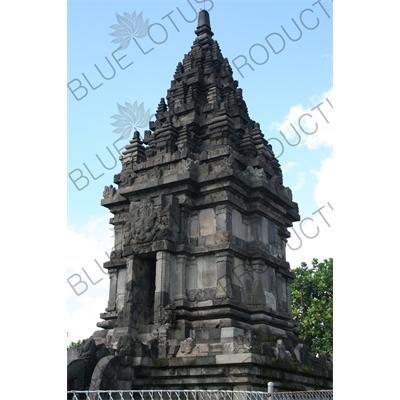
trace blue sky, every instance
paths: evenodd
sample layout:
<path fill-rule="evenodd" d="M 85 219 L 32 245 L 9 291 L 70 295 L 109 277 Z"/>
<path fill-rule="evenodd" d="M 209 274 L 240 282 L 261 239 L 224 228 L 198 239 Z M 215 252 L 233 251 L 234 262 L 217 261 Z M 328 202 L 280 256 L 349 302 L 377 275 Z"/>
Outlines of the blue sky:
<path fill-rule="evenodd" d="M 68 1 L 68 150 L 67 159 L 68 205 L 68 277 L 75 275 L 70 281 L 79 295 L 67 284 L 69 301 L 68 342 L 90 336 L 95 331 L 100 312 L 104 311 L 108 295 L 108 279 L 97 265 L 106 261 L 112 246 L 112 232 L 108 223 L 109 213 L 100 204 L 104 187 L 113 183 L 113 176 L 120 171 L 117 149 L 128 143 L 130 136 L 115 143 L 120 137 L 114 130 L 112 116 L 119 113 L 118 104 L 142 104 L 144 110 L 154 113 L 161 97 L 165 97 L 177 65 L 189 50 L 195 37 L 198 11 L 202 8 L 209 10 L 212 30 L 224 56 L 228 59 L 248 107 L 250 117 L 259 123 L 265 136 L 270 142 L 283 170 L 284 184 L 292 189 L 294 200 L 299 204 L 302 226 L 294 225 L 298 236 L 293 233 L 289 243 L 293 250 L 287 249 L 287 257 L 293 268 L 303 261 L 310 262 L 313 257 L 326 258 L 333 256 L 332 239 L 333 200 L 332 195 L 332 108 L 335 104 L 332 93 L 332 4 L 331 0 L 313 1 L 190 1 L 120 2 Z M 120 23 L 116 17 L 134 13 L 136 22 L 142 17 L 144 24 L 148 20 L 151 36 L 136 37 L 137 45 L 132 39 L 126 48 L 116 52 L 118 44 L 112 43 L 114 26 Z M 138 128 L 142 135 L 147 126 Z M 96 66 L 107 79 L 101 76 Z"/>

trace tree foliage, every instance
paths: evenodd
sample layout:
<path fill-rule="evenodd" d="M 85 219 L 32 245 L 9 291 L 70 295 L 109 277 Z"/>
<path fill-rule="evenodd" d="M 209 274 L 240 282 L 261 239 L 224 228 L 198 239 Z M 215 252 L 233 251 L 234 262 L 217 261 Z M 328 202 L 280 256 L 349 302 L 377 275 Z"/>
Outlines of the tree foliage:
<path fill-rule="evenodd" d="M 67 346 L 67 350 L 74 348 L 78 349 L 82 346 L 82 342 L 83 341 L 79 340 L 76 342 L 69 342 L 71 343 Z"/>
<path fill-rule="evenodd" d="M 292 305 L 293 317 L 299 323 L 300 337 L 311 352 L 322 354 L 329 354 L 333 352 L 333 259 L 329 258 L 320 263 L 315 257 L 309 267 L 304 261 L 301 266 L 292 270 L 296 277 L 291 286 Z"/>

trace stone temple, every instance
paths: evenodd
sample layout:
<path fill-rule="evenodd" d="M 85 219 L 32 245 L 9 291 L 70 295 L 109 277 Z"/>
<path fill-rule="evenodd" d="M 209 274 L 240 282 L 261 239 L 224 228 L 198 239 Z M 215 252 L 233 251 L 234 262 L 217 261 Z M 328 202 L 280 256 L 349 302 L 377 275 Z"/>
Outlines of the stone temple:
<path fill-rule="evenodd" d="M 258 124 L 250 118 L 237 81 L 233 79 L 231 67 L 213 38 L 208 11 L 202 10 L 199 14 L 195 40 L 190 50 L 178 64 L 167 96 L 160 101 L 154 118 L 142 139 L 137 131 L 121 156 L 122 171 L 113 178 L 117 187 L 106 186 L 101 204 L 114 215 L 110 221 L 115 230 L 115 244 L 109 260 L 103 266 L 109 271 L 110 285 L 108 304 L 97 325 L 100 329 L 84 342 L 78 358 L 68 364 L 68 389 L 215 389 L 267 391 L 267 383 L 272 380 L 278 390 L 332 389 L 332 363 L 328 360 L 309 356 L 298 336 L 291 310 L 290 285 L 294 277 L 285 256 L 288 229 L 300 217 L 290 189 L 283 186 L 281 168 Z"/>

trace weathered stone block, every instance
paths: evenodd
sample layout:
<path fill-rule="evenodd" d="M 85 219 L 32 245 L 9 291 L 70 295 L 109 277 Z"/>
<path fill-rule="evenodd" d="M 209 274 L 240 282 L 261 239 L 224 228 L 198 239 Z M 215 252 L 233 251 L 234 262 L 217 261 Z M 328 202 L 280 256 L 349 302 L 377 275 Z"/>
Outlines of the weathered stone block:
<path fill-rule="evenodd" d="M 242 353 L 240 354 L 230 354 L 216 355 L 216 364 L 230 364 L 255 363 L 262 364 L 264 361 L 264 357 L 256 354 L 246 353 Z"/>
<path fill-rule="evenodd" d="M 200 210 L 199 214 L 200 236 L 202 236 L 211 235 L 216 233 L 216 218 L 215 213 L 213 209 L 203 209 L 205 210 Z"/>
<path fill-rule="evenodd" d="M 234 354 L 234 346 L 233 341 L 229 342 L 226 342 L 222 343 L 222 353 L 225 354 Z"/>
<path fill-rule="evenodd" d="M 122 367 L 118 369 L 117 379 L 120 381 L 129 381 L 129 384 L 132 378 L 132 373 L 133 371 L 131 367 Z"/>
<path fill-rule="evenodd" d="M 199 308 L 202 307 L 208 307 L 213 306 L 213 300 L 206 300 L 204 301 L 199 301 L 197 304 L 197 305 Z"/>
<path fill-rule="evenodd" d="M 223 343 L 232 342 L 234 337 L 236 337 L 239 335 L 244 335 L 244 330 L 239 328 L 229 327 L 224 327 L 226 328 L 221 328 L 221 343 Z"/>
<path fill-rule="evenodd" d="M 214 343 L 210 344 L 210 355 L 222 354 L 223 350 L 223 348 L 224 344 L 220 343 Z"/>

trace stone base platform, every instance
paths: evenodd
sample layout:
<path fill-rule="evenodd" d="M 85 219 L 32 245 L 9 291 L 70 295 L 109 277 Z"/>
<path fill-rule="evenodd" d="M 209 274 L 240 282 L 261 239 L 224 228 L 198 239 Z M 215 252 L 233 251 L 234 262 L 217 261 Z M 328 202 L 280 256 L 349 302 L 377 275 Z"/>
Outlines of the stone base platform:
<path fill-rule="evenodd" d="M 332 370 L 327 370 L 326 367 L 316 365 L 304 366 L 293 360 L 272 359 L 258 354 L 243 353 L 239 354 L 165 358 L 154 359 L 147 357 L 117 356 L 109 356 L 102 359 L 94 370 L 89 390 L 115 389 L 134 390 L 236 390 L 254 391 L 267 391 L 269 382 L 273 381 L 277 390 L 286 391 L 332 389 Z"/>

